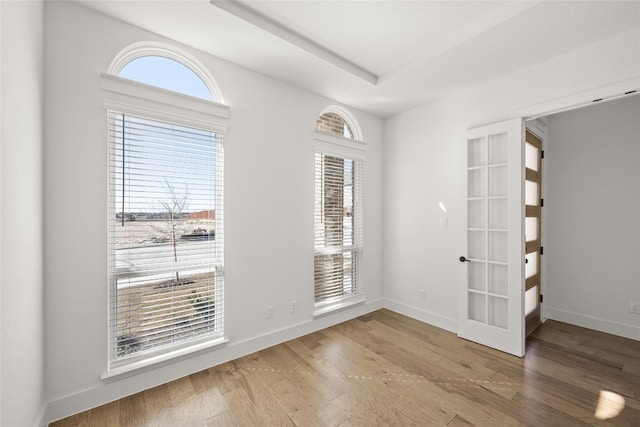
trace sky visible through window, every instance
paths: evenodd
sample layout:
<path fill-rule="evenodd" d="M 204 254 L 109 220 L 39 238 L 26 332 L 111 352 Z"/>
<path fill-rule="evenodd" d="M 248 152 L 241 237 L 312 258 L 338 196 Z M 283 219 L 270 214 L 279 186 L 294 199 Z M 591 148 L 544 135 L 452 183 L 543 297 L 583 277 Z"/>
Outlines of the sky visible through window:
<path fill-rule="evenodd" d="M 188 205 L 185 210 L 190 212 L 214 209 L 216 196 L 215 171 L 216 141 L 217 134 L 209 131 L 168 124 L 126 115 L 125 121 L 120 117 L 116 118 L 114 131 L 115 147 L 114 158 L 116 189 L 124 189 L 115 193 L 116 211 L 133 213 L 158 211 L 166 201 L 171 189 L 179 195 L 188 197 Z"/>
<path fill-rule="evenodd" d="M 213 101 L 212 95 L 200 77 L 197 76 L 191 69 L 176 61 L 168 58 L 156 56 L 145 56 L 135 59 L 130 62 L 120 71 L 119 76 L 125 78 L 180 93 L 208 100 Z"/>

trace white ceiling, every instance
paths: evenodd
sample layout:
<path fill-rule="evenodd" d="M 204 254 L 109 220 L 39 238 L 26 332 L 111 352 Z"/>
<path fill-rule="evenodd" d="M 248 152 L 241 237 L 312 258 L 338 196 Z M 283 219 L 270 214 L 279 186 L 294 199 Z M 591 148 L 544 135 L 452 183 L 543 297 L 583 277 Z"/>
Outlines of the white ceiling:
<path fill-rule="evenodd" d="M 594 42 L 640 26 L 640 1 L 379 1 L 365 0 L 343 1 L 284 1 L 188 0 L 115 1 L 77 0 L 85 6 L 232 62 L 371 113 L 386 117 L 452 92 L 497 77 Z"/>

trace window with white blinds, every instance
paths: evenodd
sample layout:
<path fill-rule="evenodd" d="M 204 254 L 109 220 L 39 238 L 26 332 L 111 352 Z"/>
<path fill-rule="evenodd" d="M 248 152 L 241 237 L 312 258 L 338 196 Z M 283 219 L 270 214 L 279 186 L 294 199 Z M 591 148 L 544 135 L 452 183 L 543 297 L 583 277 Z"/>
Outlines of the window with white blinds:
<path fill-rule="evenodd" d="M 315 233 L 314 290 L 316 310 L 335 305 L 349 299 L 362 296 L 362 264 L 363 238 L 361 189 L 363 161 L 324 152 L 317 150 L 315 154 L 315 208 L 314 213 Z"/>
<path fill-rule="evenodd" d="M 108 115 L 110 172 L 108 210 L 110 266 L 110 360 L 113 367 L 222 336 L 224 313 L 223 280 L 223 135 L 217 132 L 109 109 Z"/>

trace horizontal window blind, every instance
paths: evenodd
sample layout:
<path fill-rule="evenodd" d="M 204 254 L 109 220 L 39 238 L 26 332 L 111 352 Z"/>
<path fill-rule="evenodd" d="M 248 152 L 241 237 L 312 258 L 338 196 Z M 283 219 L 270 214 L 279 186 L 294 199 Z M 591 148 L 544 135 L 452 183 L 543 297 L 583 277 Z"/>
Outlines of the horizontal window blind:
<path fill-rule="evenodd" d="M 362 161 L 330 155 L 320 152 L 315 153 L 315 209 L 314 213 L 315 233 L 314 290 L 316 307 L 335 303 L 343 300 L 362 295 L 362 215 L 361 188 Z"/>
<path fill-rule="evenodd" d="M 110 349 L 112 365 L 150 357 L 158 353 L 222 335 L 224 307 L 223 286 L 223 136 L 215 132 L 146 118 L 109 110 L 109 151 L 110 171 L 108 208 L 110 268 Z"/>

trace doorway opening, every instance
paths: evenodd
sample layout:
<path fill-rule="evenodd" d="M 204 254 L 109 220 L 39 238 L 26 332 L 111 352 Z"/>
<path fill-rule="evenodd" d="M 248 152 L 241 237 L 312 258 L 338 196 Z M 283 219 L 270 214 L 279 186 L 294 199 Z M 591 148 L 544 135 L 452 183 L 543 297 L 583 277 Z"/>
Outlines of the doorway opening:
<path fill-rule="evenodd" d="M 535 121 L 526 121 L 526 127 L 542 140 L 545 156 L 542 165 L 540 210 L 526 193 L 525 240 L 526 264 L 522 267 L 525 272 L 525 335 L 535 330 L 535 310 L 539 307 L 540 322 L 549 319 L 638 340 L 638 316 L 633 310 L 640 299 L 637 283 L 639 192 L 640 172 L 638 167 L 640 149 L 637 117 L 640 110 L 640 96 L 634 91 L 627 91 L 622 95 L 600 98 L 574 108 L 563 108 L 538 117 Z M 541 213 L 541 228 L 533 227 L 534 220 L 530 218 L 538 209 Z M 531 164 L 524 167 L 529 181 Z M 544 295 L 542 305 L 536 296 L 538 292 Z M 523 144 L 524 151 L 531 148 L 526 140 Z M 545 249 L 532 257 L 538 246 Z M 534 237 L 536 233 L 541 239 L 539 246 Z"/>

